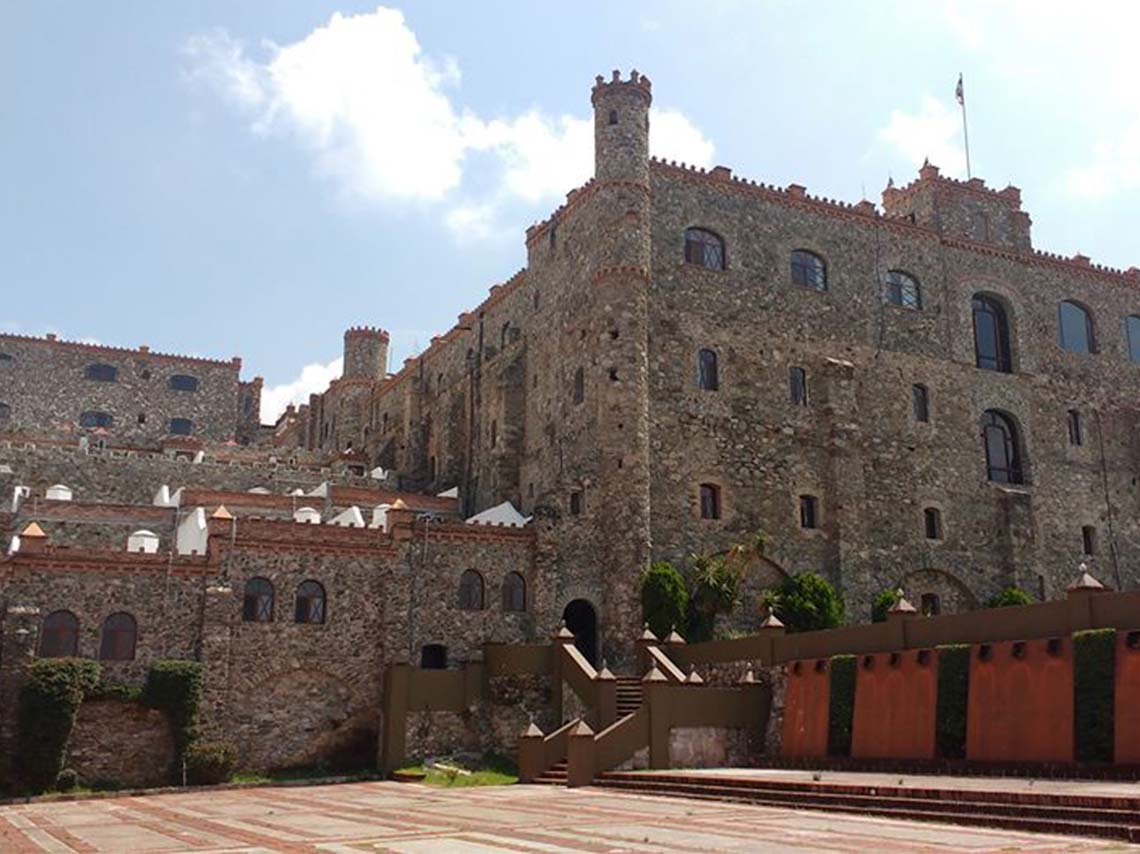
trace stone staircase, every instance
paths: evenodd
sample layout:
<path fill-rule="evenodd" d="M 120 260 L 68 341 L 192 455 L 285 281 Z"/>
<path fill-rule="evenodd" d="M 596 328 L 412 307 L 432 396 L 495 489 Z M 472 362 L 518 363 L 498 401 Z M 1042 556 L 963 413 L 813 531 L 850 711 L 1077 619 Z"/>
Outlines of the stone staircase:
<path fill-rule="evenodd" d="M 563 760 L 550 767 L 538 777 L 533 780 L 534 784 L 567 786 L 567 773 L 568 763 L 564 758 Z"/>
<path fill-rule="evenodd" d="M 923 788 L 793 781 L 703 774 L 614 772 L 600 774 L 594 785 L 643 794 L 714 800 L 789 808 L 868 814 L 884 817 L 1057 834 L 1098 837 L 1140 843 L 1140 797 L 1127 797 L 1020 792 L 943 787 Z"/>
<path fill-rule="evenodd" d="M 622 676 L 616 678 L 617 716 L 620 719 L 636 711 L 641 705 L 643 701 L 643 694 L 641 678 L 634 676 Z"/>

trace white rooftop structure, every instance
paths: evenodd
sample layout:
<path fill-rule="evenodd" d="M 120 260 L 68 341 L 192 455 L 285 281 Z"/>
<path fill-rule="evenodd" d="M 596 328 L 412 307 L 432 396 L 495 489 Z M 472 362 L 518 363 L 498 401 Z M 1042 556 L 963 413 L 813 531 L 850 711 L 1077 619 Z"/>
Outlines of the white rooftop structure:
<path fill-rule="evenodd" d="M 485 524 L 515 527 L 523 527 L 529 522 L 531 517 L 524 517 L 509 500 L 482 511 L 466 520 L 466 524 Z"/>

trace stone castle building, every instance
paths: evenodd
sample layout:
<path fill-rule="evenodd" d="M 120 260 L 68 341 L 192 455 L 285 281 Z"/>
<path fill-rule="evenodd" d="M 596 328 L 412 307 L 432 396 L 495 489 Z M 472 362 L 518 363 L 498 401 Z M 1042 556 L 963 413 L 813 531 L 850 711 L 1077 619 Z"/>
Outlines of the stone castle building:
<path fill-rule="evenodd" d="M 487 642 L 543 639 L 564 617 L 591 658 L 624 667 L 640 628 L 639 577 L 649 562 L 720 552 L 760 529 L 769 535 L 768 559 L 750 568 L 735 628 L 759 624 L 756 595 L 787 572 L 819 571 L 840 589 L 852 620 L 867 620 L 876 593 L 899 586 L 927 611 L 965 611 L 1012 584 L 1043 600 L 1059 597 L 1080 561 L 1115 588 L 1135 588 L 1139 580 L 1137 378 L 1140 374 L 1140 270 L 1118 271 L 1034 250 L 1019 190 L 951 180 L 927 163 L 912 184 L 885 189 L 881 207 L 819 199 L 797 184 L 779 188 L 648 157 L 650 81 L 636 72 L 594 85 L 595 176 L 526 235 L 528 264 L 394 374 L 387 373 L 388 335 L 374 327 L 347 330 L 343 376 L 269 428 L 256 424 L 261 380 L 241 381 L 239 360 L 226 362 L 0 335 L 0 525 L 8 555 L 0 560 L 0 724 L 9 720 L 21 656 L 76 653 L 102 658 L 114 679 L 138 680 L 156 657 L 193 657 L 207 664 L 205 726 L 231 734 L 255 767 L 304 762 L 376 733 L 385 666 L 399 660 L 435 667 L 469 659 Z M 513 735 L 518 719 L 490 722 Z"/>

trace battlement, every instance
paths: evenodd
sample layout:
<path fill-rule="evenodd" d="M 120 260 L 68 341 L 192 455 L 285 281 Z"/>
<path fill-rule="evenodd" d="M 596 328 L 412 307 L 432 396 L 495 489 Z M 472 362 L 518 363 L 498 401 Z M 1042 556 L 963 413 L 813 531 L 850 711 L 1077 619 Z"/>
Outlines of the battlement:
<path fill-rule="evenodd" d="M 652 96 L 652 85 L 649 78 L 641 74 L 635 69 L 631 70 L 628 80 L 623 80 L 620 70 L 615 69 L 609 82 L 601 75 L 596 75 L 595 84 L 592 90 L 592 102 L 596 105 L 599 97 L 618 92 L 633 94 L 644 97 L 648 102 Z"/>
<path fill-rule="evenodd" d="M 53 333 L 48 333 L 43 337 L 0 332 L 0 346 L 5 341 L 44 345 L 71 351 L 114 354 L 148 358 L 154 360 L 172 362 L 206 364 L 233 368 L 239 371 L 242 365 L 242 359 L 236 355 L 227 360 L 151 351 L 148 345 L 141 345 L 137 348 L 120 347 L 89 342 L 64 340 Z"/>
<path fill-rule="evenodd" d="M 903 187 L 888 186 L 883 192 L 884 207 L 889 209 L 891 205 L 913 194 L 925 186 L 936 184 L 981 196 L 1005 204 L 1014 210 L 1021 210 L 1021 190 L 1011 184 L 1000 190 L 989 188 L 983 179 L 975 177 L 965 181 L 941 175 L 940 168 L 926 161 L 920 169 L 918 178 Z"/>
<path fill-rule="evenodd" d="M 357 326 L 346 329 L 344 334 L 345 338 L 356 337 L 376 338 L 386 342 L 389 341 L 389 333 L 382 328 L 369 326 Z"/>

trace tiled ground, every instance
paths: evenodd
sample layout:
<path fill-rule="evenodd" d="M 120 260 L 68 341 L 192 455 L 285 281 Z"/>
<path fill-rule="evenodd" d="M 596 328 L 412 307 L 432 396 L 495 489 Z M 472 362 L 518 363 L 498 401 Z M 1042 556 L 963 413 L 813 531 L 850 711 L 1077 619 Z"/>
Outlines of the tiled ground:
<path fill-rule="evenodd" d="M 528 786 L 444 790 L 399 783 L 362 783 L 319 787 L 271 788 L 35 804 L 0 807 L 0 853 L 183 851 L 238 852 L 452 852 L 460 853 L 584 851 L 588 852 L 729 851 L 804 852 L 857 851 L 896 852 L 1078 852 L 1140 850 L 1120 843 L 670 798 L 643 797 L 602 790 Z"/>

